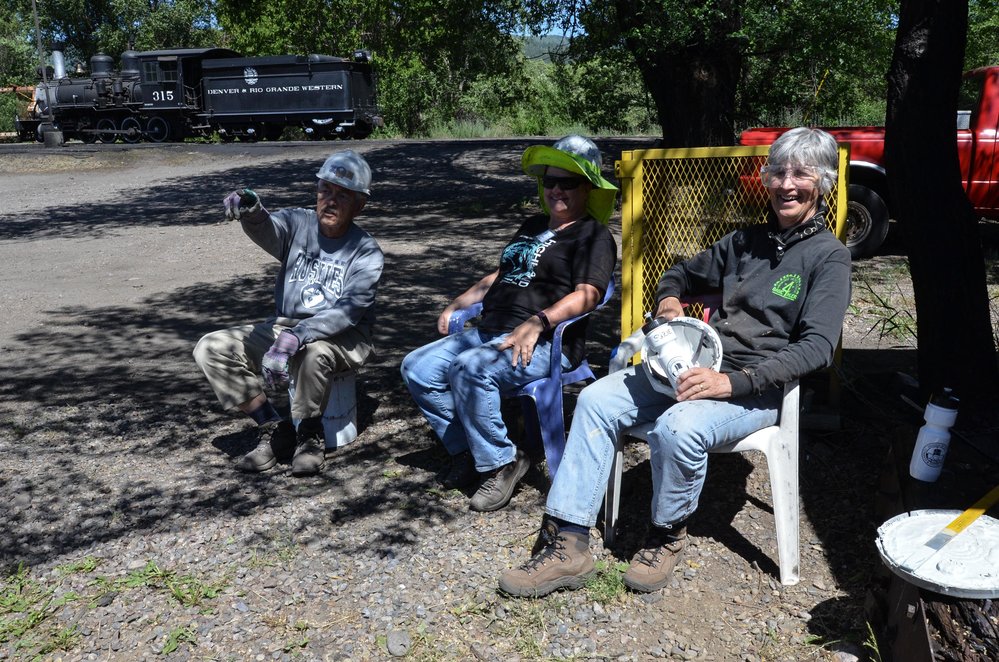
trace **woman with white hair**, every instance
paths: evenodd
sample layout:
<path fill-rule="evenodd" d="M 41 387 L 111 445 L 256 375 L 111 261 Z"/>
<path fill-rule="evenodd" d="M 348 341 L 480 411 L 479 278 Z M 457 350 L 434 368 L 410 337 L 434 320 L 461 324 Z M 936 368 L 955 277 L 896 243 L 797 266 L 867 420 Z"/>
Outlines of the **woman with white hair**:
<path fill-rule="evenodd" d="M 837 156 L 835 139 L 821 130 L 798 128 L 785 133 L 772 146 L 760 174 L 771 204 L 767 223 L 735 230 L 704 251 L 666 271 L 657 285 L 655 317 L 670 320 L 683 314 L 680 297 L 721 291 L 721 303 L 708 321 L 721 340 L 723 359 L 719 370 L 698 366 L 681 373 L 673 397 L 659 390 L 645 371 L 634 366 L 613 373 L 586 387 L 579 396 L 562 461 L 549 492 L 541 532 L 528 561 L 501 574 L 499 588 L 512 596 L 539 597 L 561 588 L 580 588 L 595 570 L 588 537 L 603 499 L 619 432 L 640 423 L 654 422 L 649 438 L 653 486 L 651 524 L 643 546 L 633 558 L 623 580 L 630 589 L 649 593 L 667 585 L 687 542 L 686 524 L 697 508 L 706 473 L 708 452 L 776 423 L 784 384 L 831 363 L 850 296 L 850 251 L 827 229 L 822 194 L 829 191 L 835 179 Z"/>
<path fill-rule="evenodd" d="M 447 335 L 450 317 L 455 311 L 482 302 L 482 314 L 477 327 L 438 340 L 410 353 L 401 365 L 402 378 L 419 408 L 451 457 L 451 468 L 442 482 L 447 489 L 466 487 L 485 476 L 469 505 L 473 510 L 490 511 L 502 508 L 510 501 L 515 487 L 530 467 L 530 460 L 510 439 L 500 412 L 500 395 L 549 374 L 553 329 L 561 322 L 593 310 L 603 297 L 616 265 L 616 244 L 606 225 L 612 212 L 617 188 L 601 176 L 601 152 L 591 140 L 572 134 L 550 146 L 530 146 L 522 156 L 523 172 L 537 179 L 543 212 L 525 221 L 501 253 L 498 267 L 452 301 L 436 320 L 439 333 Z M 586 319 L 567 327 L 563 339 L 563 368 L 573 368 L 584 359 Z"/>

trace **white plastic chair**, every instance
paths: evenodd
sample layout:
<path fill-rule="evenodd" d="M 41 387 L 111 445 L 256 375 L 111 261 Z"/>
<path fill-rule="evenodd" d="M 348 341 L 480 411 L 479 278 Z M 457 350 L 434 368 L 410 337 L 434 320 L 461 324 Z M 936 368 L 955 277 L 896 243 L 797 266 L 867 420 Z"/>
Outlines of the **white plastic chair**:
<path fill-rule="evenodd" d="M 759 450 L 765 454 L 770 478 L 778 547 L 780 580 L 783 585 L 796 585 L 800 578 L 798 450 L 799 440 L 799 386 L 796 380 L 785 385 L 780 417 L 777 425 L 766 427 L 730 445 L 713 449 L 711 453 L 727 453 Z M 648 442 L 654 421 L 627 428 L 619 436 L 615 445 L 615 452 L 605 496 L 605 512 L 604 545 L 613 544 L 619 510 L 623 463 L 623 447 L 627 436 Z M 610 366 L 612 372 L 625 366 L 631 356 L 616 355 L 620 352 L 634 352 L 634 347 L 622 344 L 616 350 Z"/>

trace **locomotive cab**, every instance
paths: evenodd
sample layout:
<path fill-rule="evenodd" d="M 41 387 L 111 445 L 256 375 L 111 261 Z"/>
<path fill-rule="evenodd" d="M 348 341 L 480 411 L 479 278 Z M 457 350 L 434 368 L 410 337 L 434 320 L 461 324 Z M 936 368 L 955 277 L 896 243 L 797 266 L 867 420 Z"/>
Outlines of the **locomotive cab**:
<path fill-rule="evenodd" d="M 192 111 L 197 111 L 202 103 L 199 86 L 203 59 L 211 57 L 229 57 L 239 55 L 230 49 L 213 48 L 209 49 L 180 49 L 165 51 L 148 51 L 137 54 L 135 58 L 139 68 L 139 82 L 133 90 L 133 100 L 140 104 L 144 133 L 151 141 L 182 140 L 184 136 L 202 127 L 191 125 L 188 121 Z"/>

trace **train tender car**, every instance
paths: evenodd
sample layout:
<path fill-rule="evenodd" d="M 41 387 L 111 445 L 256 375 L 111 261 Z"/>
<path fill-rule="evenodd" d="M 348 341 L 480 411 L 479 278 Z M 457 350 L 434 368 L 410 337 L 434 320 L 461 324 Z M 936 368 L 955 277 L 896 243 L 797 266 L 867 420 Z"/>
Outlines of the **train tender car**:
<path fill-rule="evenodd" d="M 66 75 L 61 52 L 54 49 L 50 80 L 37 85 L 32 116 L 18 119 L 17 129 L 22 138 L 42 140 L 47 119 L 68 138 L 76 137 L 88 142 L 183 140 L 186 136 L 218 134 L 223 140 L 277 139 L 286 126 L 301 126 L 309 138 L 364 138 L 383 123 L 377 109 L 373 76 L 367 51 L 358 51 L 352 60 L 322 55 L 295 56 L 241 57 L 237 52 L 224 48 L 182 49 L 122 53 L 120 72 L 113 71 L 111 58 L 102 54 L 91 58 L 91 76 L 71 78 Z"/>
<path fill-rule="evenodd" d="M 322 55 L 214 59 L 203 62 L 203 118 L 207 124 L 217 127 L 224 139 L 236 136 L 262 136 L 269 139 L 278 138 L 284 126 L 301 126 L 309 137 L 365 138 L 382 122 L 376 106 L 375 88 L 367 53 L 359 50 L 353 61 Z"/>

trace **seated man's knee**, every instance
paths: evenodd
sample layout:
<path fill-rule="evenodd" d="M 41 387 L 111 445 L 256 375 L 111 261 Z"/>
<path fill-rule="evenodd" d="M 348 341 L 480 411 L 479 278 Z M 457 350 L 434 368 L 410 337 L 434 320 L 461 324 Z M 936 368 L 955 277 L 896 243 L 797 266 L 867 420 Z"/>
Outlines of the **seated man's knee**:
<path fill-rule="evenodd" d="M 324 346 L 317 342 L 308 344 L 295 358 L 298 362 L 299 370 L 311 374 L 326 374 L 330 375 L 348 370 L 350 366 L 329 346 Z"/>
<path fill-rule="evenodd" d="M 216 331 L 205 335 L 200 338 L 193 351 L 193 355 L 196 363 L 200 366 L 204 366 L 209 362 L 212 355 L 217 355 L 220 353 L 218 347 L 221 340 L 219 336 L 220 332 Z"/>

